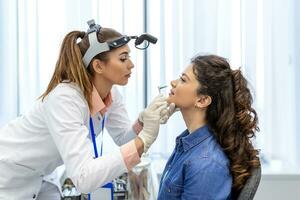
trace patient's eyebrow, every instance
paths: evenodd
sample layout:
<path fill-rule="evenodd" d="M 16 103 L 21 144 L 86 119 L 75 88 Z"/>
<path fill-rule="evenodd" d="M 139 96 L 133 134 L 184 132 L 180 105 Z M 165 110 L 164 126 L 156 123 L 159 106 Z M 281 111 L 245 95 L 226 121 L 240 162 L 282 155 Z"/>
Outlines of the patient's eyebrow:
<path fill-rule="evenodd" d="M 188 78 L 190 80 L 189 76 L 187 74 L 183 73 L 182 72 L 182 76 L 184 76 Z"/>

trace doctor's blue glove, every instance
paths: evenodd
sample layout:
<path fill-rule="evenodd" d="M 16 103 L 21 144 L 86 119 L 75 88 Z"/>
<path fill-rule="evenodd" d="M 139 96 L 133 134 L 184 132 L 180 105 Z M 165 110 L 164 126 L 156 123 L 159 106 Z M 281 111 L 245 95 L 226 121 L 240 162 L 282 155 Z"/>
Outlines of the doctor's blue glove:
<path fill-rule="evenodd" d="M 167 105 L 166 98 L 161 95 L 158 95 L 148 106 L 145 110 L 141 112 L 139 116 L 139 120 L 143 123 L 143 128 L 141 132 L 139 133 L 138 137 L 140 137 L 144 144 L 144 152 L 147 152 L 149 148 L 156 139 L 159 132 L 160 123 L 161 115 L 162 110 L 167 109 Z"/>

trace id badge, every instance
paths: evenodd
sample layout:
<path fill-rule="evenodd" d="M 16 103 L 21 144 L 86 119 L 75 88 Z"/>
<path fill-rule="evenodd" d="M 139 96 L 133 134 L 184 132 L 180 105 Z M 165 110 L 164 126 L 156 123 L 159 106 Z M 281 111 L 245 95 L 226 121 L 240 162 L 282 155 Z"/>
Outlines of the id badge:
<path fill-rule="evenodd" d="M 107 183 L 107 184 L 99 188 L 95 191 L 89 194 L 88 196 L 88 200 L 113 200 L 113 184 L 111 183 Z M 98 158 L 98 154 L 96 140 L 96 136 L 94 131 L 93 122 L 92 118 L 90 116 L 90 129 L 91 137 L 94 149 L 95 158 Z M 102 134 L 102 138 L 103 139 L 104 124 L 105 122 L 105 116 L 103 116 L 101 131 Z M 102 154 L 103 140 L 102 141 L 101 139 L 101 145 L 100 156 L 102 156 Z"/>
<path fill-rule="evenodd" d="M 107 183 L 107 184 L 103 186 L 100 188 L 99 188 L 95 191 L 91 193 L 90 192 L 90 196 L 89 200 L 113 200 L 113 184 L 111 183 Z"/>

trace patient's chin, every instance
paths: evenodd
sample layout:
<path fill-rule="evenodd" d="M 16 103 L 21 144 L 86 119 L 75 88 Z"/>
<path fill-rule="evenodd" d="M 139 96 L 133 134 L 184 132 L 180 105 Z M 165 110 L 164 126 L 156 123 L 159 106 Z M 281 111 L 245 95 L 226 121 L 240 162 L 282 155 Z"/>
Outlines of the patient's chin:
<path fill-rule="evenodd" d="M 169 96 L 169 98 L 168 96 L 166 100 L 168 104 L 173 103 L 175 103 L 171 100 L 173 99 Z"/>

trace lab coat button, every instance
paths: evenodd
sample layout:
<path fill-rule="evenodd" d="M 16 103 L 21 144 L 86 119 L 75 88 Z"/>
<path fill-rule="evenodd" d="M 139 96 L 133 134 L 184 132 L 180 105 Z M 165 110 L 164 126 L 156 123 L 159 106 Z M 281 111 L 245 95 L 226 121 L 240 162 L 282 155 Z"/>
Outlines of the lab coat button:
<path fill-rule="evenodd" d="M 37 198 L 36 197 L 36 194 L 33 194 L 33 199 Z"/>

